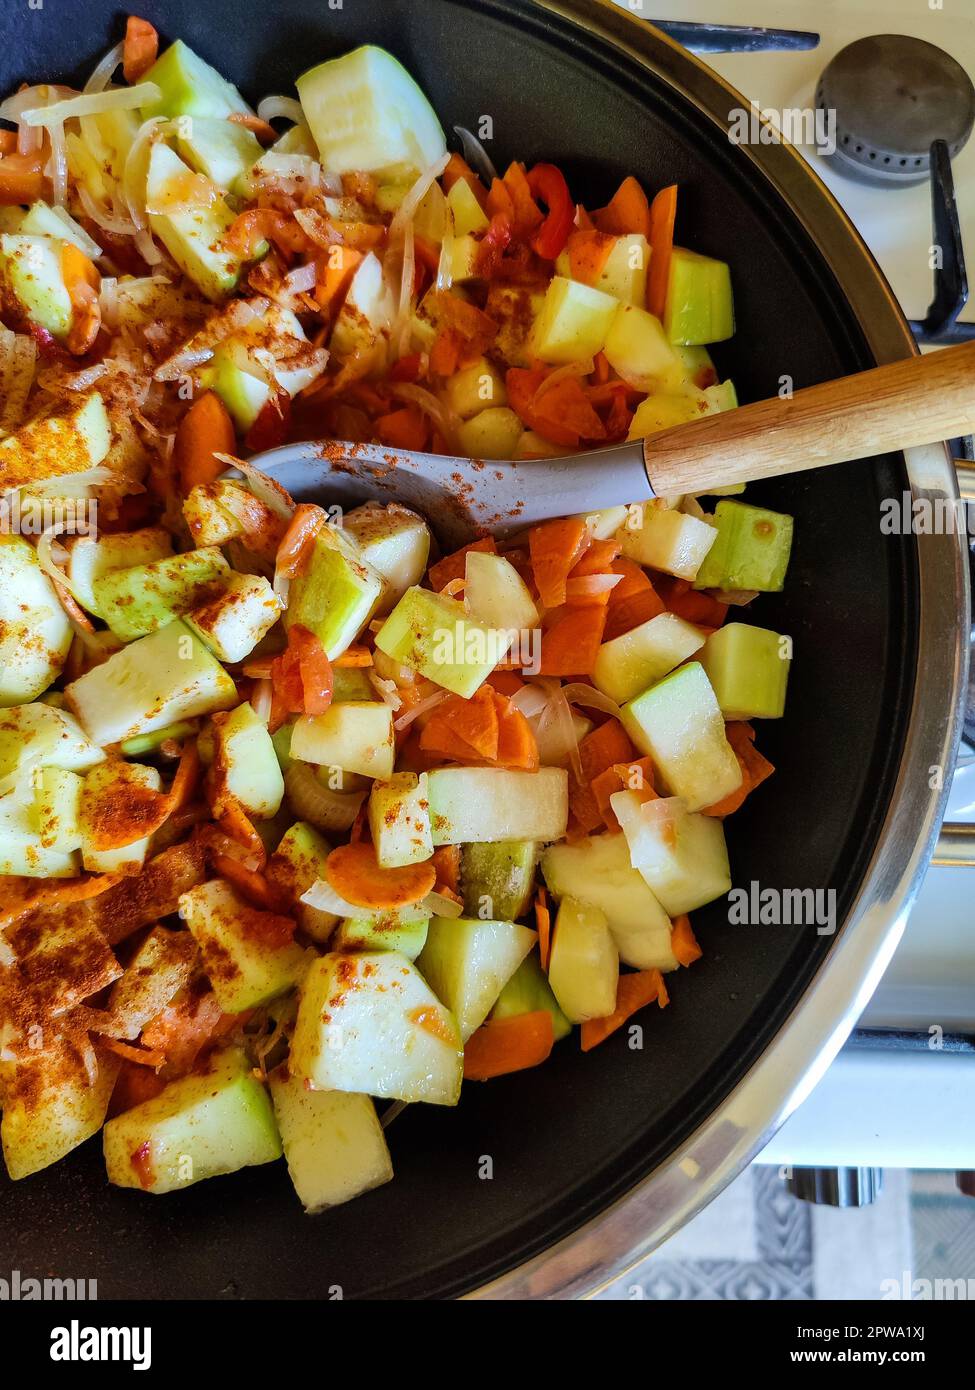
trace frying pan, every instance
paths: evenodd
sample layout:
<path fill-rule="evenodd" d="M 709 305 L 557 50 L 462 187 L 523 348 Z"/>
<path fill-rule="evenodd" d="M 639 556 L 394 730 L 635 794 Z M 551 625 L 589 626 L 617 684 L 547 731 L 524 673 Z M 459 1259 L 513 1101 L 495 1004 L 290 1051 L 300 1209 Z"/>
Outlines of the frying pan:
<path fill-rule="evenodd" d="M 107 1187 L 97 1139 L 52 1169 L 14 1186 L 0 1179 L 0 1252 L 24 1273 L 97 1278 L 101 1298 L 327 1297 L 339 1285 L 345 1298 L 568 1297 L 585 1293 L 668 1235 L 737 1173 L 829 1064 L 891 955 L 943 809 L 930 769 L 950 765 L 956 731 L 969 607 L 959 538 L 881 535 L 879 502 L 910 490 L 935 498 L 956 495 L 946 450 L 938 446 L 755 485 L 750 499 L 796 515 L 796 540 L 787 588 L 756 603 L 755 621 L 793 636 L 796 651 L 786 718 L 761 726 L 761 745 L 779 771 L 728 825 L 736 884 L 834 890 L 838 931 L 824 936 L 813 926 L 733 926 L 721 901 L 694 916 L 706 959 L 672 981 L 672 1007 L 644 1021 L 644 1047 L 631 1049 L 625 1029 L 587 1057 L 566 1041 L 543 1068 L 466 1090 L 458 1111 L 410 1106 L 389 1131 L 396 1181 L 315 1220 L 302 1215 L 281 1164 L 198 1185 L 177 1196 L 155 1198 Z M 605 202 L 626 172 L 652 189 L 676 180 L 680 186 L 679 240 L 732 263 L 738 330 L 714 355 L 745 401 L 775 394 L 784 374 L 800 386 L 910 354 L 914 345 L 883 279 L 835 203 L 794 152 L 778 145 L 736 146 L 726 138 L 730 111 L 746 102 L 658 32 L 601 0 L 359 0 L 334 9 L 324 0 L 275 0 L 273 10 L 232 0 L 144 0 L 139 9 L 170 40 L 181 35 L 252 98 L 290 88 L 302 69 L 368 40 L 391 48 L 428 92 L 447 129 L 494 117 L 493 159 L 554 160 L 589 206 Z M 79 82 L 122 30 L 117 0 L 60 0 L 56 7 L 5 6 L 0 22 L 0 90 L 44 78 Z"/>

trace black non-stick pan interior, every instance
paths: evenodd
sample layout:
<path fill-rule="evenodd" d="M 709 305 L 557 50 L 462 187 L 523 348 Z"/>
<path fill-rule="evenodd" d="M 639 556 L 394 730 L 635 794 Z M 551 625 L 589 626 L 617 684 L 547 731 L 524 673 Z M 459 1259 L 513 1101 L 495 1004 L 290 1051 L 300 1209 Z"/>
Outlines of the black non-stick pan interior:
<path fill-rule="evenodd" d="M 473 1288 L 565 1235 L 654 1167 L 715 1106 L 772 1036 L 830 946 L 814 927 L 733 926 L 721 902 L 694 917 L 706 958 L 671 981 L 672 1007 L 644 1018 L 645 1048 L 631 1051 L 623 1032 L 586 1057 L 568 1040 L 545 1067 L 503 1081 L 467 1086 L 458 1111 L 412 1106 L 389 1131 L 396 1181 L 315 1220 L 303 1216 L 281 1164 L 201 1184 L 178 1196 L 155 1198 L 107 1187 L 97 1139 L 51 1170 L 13 1186 L 0 1178 L 0 1251 L 26 1275 L 50 1272 L 97 1278 L 101 1298 L 326 1297 L 338 1285 L 346 1298 L 445 1297 Z M 494 118 L 494 161 L 552 159 L 564 168 L 577 197 L 591 206 L 605 202 L 623 175 L 634 172 L 651 191 L 668 181 L 680 184 L 678 240 L 732 264 L 738 320 L 737 335 L 715 355 L 745 401 L 776 393 L 782 374 L 801 386 L 869 364 L 862 338 L 821 255 L 743 156 L 682 101 L 650 83 L 633 62 L 524 0 L 356 0 L 334 10 L 323 0 L 278 0 L 270 7 L 225 0 L 146 0 L 138 8 L 170 40 L 181 36 L 253 98 L 292 90 L 293 78 L 314 63 L 367 41 L 391 48 L 429 93 L 446 129 Z M 729 824 L 735 882 L 777 888 L 834 888 L 841 918 L 856 892 L 886 807 L 907 717 L 916 647 L 916 574 L 912 545 L 879 534 L 878 500 L 905 487 L 900 461 L 887 458 L 753 487 L 753 500 L 796 514 L 796 541 L 787 589 L 754 605 L 753 620 L 794 636 L 795 652 L 787 717 L 759 728 L 759 745 L 779 771 Z M 0 16 L 0 90 L 7 93 L 23 80 L 80 79 L 122 31 L 123 16 L 114 0 L 61 0 L 40 10 L 5 5 Z"/>

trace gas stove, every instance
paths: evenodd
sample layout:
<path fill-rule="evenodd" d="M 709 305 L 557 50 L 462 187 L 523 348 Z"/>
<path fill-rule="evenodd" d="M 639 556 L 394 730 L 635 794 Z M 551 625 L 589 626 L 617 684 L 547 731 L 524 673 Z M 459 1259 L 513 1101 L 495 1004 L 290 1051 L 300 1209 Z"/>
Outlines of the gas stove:
<path fill-rule="evenodd" d="M 966 307 L 967 286 L 961 249 L 966 243 L 975 266 L 975 140 L 969 138 L 975 113 L 975 12 L 949 0 L 888 0 L 881 6 L 855 0 L 698 0 L 691 10 L 679 0 L 614 0 L 623 10 L 657 20 L 757 26 L 797 31 L 770 51 L 759 39 L 747 43 L 751 51 L 723 52 L 713 33 L 670 33 L 690 46 L 762 111 L 821 113 L 784 129 L 848 213 L 888 278 L 924 350 L 975 334 L 975 307 Z M 795 1194 L 836 1205 L 860 1204 L 876 1196 L 881 1168 L 953 1168 L 963 1191 L 975 1194 L 975 933 L 972 928 L 972 880 L 960 864 L 975 864 L 975 840 L 957 831 L 927 874 L 895 956 L 850 1040 L 817 1086 L 756 1161 L 788 1169 Z M 962 745 L 945 823 L 975 823 L 975 747 Z M 871 36 L 905 35 L 942 53 L 896 41 L 875 46 L 857 43 Z M 932 245 L 947 247 L 940 277 L 932 272 Z M 970 441 L 957 441 L 955 456 L 971 458 Z"/>

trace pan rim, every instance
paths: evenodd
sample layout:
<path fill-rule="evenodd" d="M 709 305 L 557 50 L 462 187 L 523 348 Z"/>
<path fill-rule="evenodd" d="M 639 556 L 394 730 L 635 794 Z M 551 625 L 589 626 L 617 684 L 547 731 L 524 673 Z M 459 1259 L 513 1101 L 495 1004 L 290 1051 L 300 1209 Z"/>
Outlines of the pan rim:
<path fill-rule="evenodd" d="M 917 669 L 905 739 L 890 802 L 858 892 L 832 950 L 761 1055 L 705 1121 L 654 1170 L 606 1209 L 542 1252 L 464 1296 L 490 1300 L 590 1298 L 633 1267 L 715 1197 L 750 1162 L 819 1081 L 849 1035 L 896 948 L 935 844 L 950 785 L 929 786 L 930 769 L 949 767 L 957 747 L 968 662 L 969 567 L 960 536 L 915 537 L 920 606 Z M 907 322 L 876 262 L 840 205 L 799 153 L 785 143 L 739 147 L 803 229 L 817 240 L 877 365 L 918 353 Z M 610 0 L 533 0 L 534 7 L 587 31 L 641 66 L 652 79 L 678 93 L 712 123 L 727 126 L 730 109 L 750 104 L 733 86 L 638 15 L 624 12 Z M 958 498 L 957 482 L 946 445 L 931 445 L 903 452 L 911 494 L 933 500 Z"/>

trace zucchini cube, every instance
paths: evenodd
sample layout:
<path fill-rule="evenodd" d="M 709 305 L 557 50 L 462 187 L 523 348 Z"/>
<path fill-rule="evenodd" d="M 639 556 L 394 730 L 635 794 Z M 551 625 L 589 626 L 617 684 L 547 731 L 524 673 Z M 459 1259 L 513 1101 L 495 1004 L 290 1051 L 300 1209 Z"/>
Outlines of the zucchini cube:
<path fill-rule="evenodd" d="M 780 718 L 784 712 L 791 657 L 791 639 L 770 630 L 747 624 L 728 623 L 709 636 L 698 658 L 708 676 L 725 719 L 737 721 L 758 718 Z"/>
<path fill-rule="evenodd" d="M 782 590 L 790 557 L 793 534 L 793 520 L 790 516 L 729 499 L 718 502 L 713 519 L 717 532 L 717 538 L 697 573 L 695 587 L 734 591 L 778 592 Z"/>

